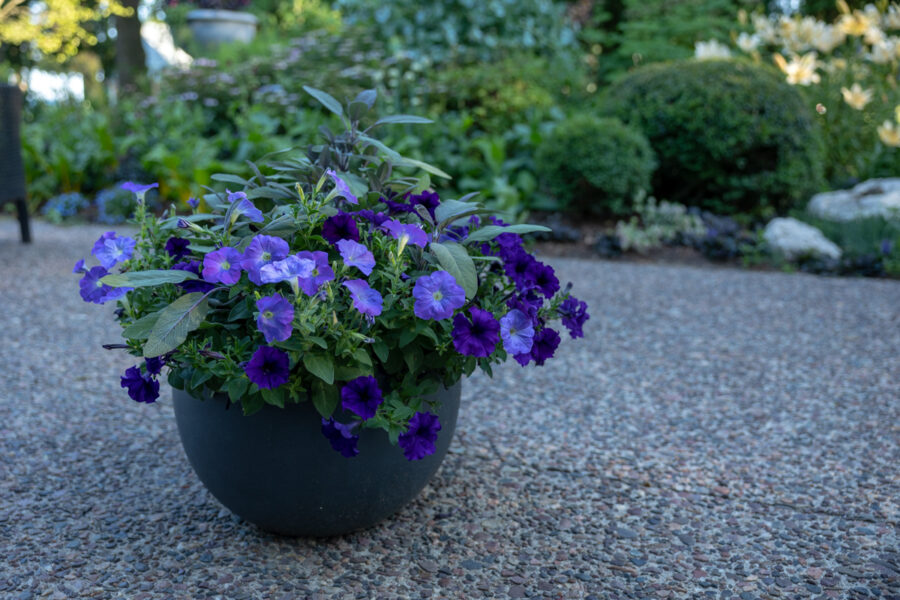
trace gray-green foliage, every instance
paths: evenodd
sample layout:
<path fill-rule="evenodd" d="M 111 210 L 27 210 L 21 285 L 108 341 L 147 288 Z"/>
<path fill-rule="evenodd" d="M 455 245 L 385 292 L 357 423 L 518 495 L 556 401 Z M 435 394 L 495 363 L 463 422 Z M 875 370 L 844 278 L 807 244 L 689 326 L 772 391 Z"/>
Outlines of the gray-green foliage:
<path fill-rule="evenodd" d="M 664 201 L 658 202 L 653 198 L 638 198 L 635 203 L 636 216 L 627 221 L 619 221 L 616 228 L 616 234 L 623 250 L 633 250 L 642 253 L 669 243 L 691 239 L 704 235 L 707 230 L 699 216 L 689 213 L 684 205 Z"/>
<path fill-rule="evenodd" d="M 389 3 L 378 0 L 338 0 L 335 4 L 349 22 L 371 23 L 376 27 L 379 35 L 390 39 L 397 49 L 438 62 L 461 59 L 465 61 L 491 60 L 508 51 L 526 50 L 550 54 L 573 47 L 575 40 L 574 32 L 566 22 L 563 6 L 550 0 L 447 0 L 439 2 L 421 2 L 417 0 L 395 0 Z"/>
<path fill-rule="evenodd" d="M 537 149 L 535 163 L 542 182 L 561 208 L 582 212 L 590 212 L 602 216 L 627 214 L 631 209 L 632 199 L 641 192 L 649 190 L 651 177 L 656 164 L 653 152 L 646 138 L 637 130 L 627 126 L 617 119 L 600 118 L 591 114 L 578 114 L 558 124 Z"/>

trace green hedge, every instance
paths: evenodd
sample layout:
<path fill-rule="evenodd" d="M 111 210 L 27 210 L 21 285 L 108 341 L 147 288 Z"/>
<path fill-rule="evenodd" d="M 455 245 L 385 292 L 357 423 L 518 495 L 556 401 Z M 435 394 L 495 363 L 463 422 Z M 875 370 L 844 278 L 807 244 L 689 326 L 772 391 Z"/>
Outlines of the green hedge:
<path fill-rule="evenodd" d="M 578 114 L 560 123 L 538 148 L 535 158 L 535 163 L 543 185 L 556 200 L 559 208 L 579 212 L 588 212 L 601 216 L 630 214 L 635 195 L 642 191 L 649 191 L 650 180 L 657 162 L 647 139 L 638 131 L 625 125 L 617 119 L 600 118 L 592 114 Z"/>
<path fill-rule="evenodd" d="M 767 218 L 804 204 L 809 197 L 823 187 L 823 152 L 822 137 L 803 96 L 772 69 L 732 60 L 703 61 L 690 60 L 646 66 L 633 72 L 609 88 L 604 96 L 603 112 L 641 129 L 649 140 L 659 160 L 659 167 L 653 178 L 653 189 L 657 197 L 704 208 L 719 214 L 743 214 L 755 218 Z"/>

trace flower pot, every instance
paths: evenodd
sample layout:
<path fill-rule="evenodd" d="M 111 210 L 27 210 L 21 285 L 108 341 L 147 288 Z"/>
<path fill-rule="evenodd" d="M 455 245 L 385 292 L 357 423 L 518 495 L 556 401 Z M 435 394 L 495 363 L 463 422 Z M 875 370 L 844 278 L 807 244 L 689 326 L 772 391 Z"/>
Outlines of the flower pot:
<path fill-rule="evenodd" d="M 255 36 L 258 22 L 257 18 L 252 14 L 230 10 L 210 9 L 200 9 L 191 11 L 187 15 L 187 21 L 196 42 L 203 47 L 209 47 L 228 42 L 239 42 L 246 43 L 252 41 Z"/>
<path fill-rule="evenodd" d="M 415 498 L 437 470 L 446 454 L 454 432 L 459 408 L 461 385 L 457 384 L 425 399 L 440 404 L 436 411 L 442 425 L 436 444 L 436 452 L 419 461 L 407 461 L 400 447 L 391 445 L 384 430 L 366 429 L 359 431 L 358 456 L 346 458 L 334 450 L 321 431 L 321 419 L 311 402 L 288 405 L 283 409 L 268 405 L 254 415 L 244 416 L 239 405 L 229 404 L 222 394 L 198 400 L 181 390 L 174 390 L 173 397 L 177 426 L 188 459 L 201 481 L 219 501 L 237 515 L 265 530 L 290 536 L 333 536 L 369 527 L 394 513 Z M 334 416 L 337 421 L 351 423 L 350 414 L 338 410 Z"/>

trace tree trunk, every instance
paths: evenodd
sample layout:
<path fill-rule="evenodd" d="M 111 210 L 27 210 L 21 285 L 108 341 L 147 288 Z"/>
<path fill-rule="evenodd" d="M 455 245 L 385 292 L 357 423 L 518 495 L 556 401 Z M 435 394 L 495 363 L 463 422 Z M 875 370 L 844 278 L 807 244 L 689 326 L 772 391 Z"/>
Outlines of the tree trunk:
<path fill-rule="evenodd" d="M 136 92 L 138 84 L 146 72 L 146 59 L 144 50 L 142 45 L 140 32 L 141 26 L 137 11 L 140 0 L 122 0 L 121 4 L 134 10 L 131 17 L 115 17 L 117 34 L 116 41 L 116 67 L 118 78 L 120 95 L 124 96 Z"/>

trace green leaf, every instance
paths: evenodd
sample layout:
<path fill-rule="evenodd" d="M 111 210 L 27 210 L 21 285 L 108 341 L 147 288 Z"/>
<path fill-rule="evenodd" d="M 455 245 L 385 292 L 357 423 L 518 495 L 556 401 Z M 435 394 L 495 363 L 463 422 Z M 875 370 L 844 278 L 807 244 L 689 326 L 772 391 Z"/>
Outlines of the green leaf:
<path fill-rule="evenodd" d="M 195 292 L 182 296 L 160 311 L 158 320 L 151 331 L 143 348 L 144 357 L 154 357 L 159 356 L 176 348 L 187 339 L 188 333 L 195 330 L 203 321 L 209 309 L 207 294 Z"/>
<path fill-rule="evenodd" d="M 353 354 L 353 358 L 358 362 L 365 366 L 372 367 L 372 362 L 370 357 L 367 351 L 363 348 L 358 348 Z"/>
<path fill-rule="evenodd" d="M 438 168 L 422 161 L 401 156 L 399 160 L 394 159 L 393 163 L 396 166 L 400 166 L 415 167 L 423 170 L 433 175 L 447 179 L 453 179 L 450 175 Z"/>
<path fill-rule="evenodd" d="M 107 275 L 99 280 L 103 283 L 115 288 L 124 287 L 143 287 L 154 286 L 169 283 L 179 283 L 188 280 L 198 279 L 197 275 L 189 271 L 173 270 L 149 270 L 145 271 L 137 271 Z"/>
<path fill-rule="evenodd" d="M 312 383 L 311 398 L 316 409 L 323 418 L 327 418 L 331 416 L 338 404 L 339 395 L 336 388 L 332 385 L 326 385 L 321 381 L 317 380 Z"/>
<path fill-rule="evenodd" d="M 491 225 L 483 227 L 469 234 L 464 243 L 489 241 L 504 233 L 511 233 L 522 234 L 536 232 L 548 232 L 552 229 L 543 226 L 524 224 L 518 224 L 520 225 L 502 226 Z"/>
<path fill-rule="evenodd" d="M 249 318 L 251 313 L 250 309 L 246 301 L 240 301 L 232 308 L 226 320 L 230 322 L 243 320 Z"/>
<path fill-rule="evenodd" d="M 146 339 L 156 323 L 161 311 L 157 311 L 140 318 L 123 330 L 122 334 L 125 339 Z"/>
<path fill-rule="evenodd" d="M 465 214 L 470 214 L 479 210 L 482 208 L 479 204 L 450 199 L 442 202 L 435 210 L 435 215 L 438 222 L 445 222 L 459 217 Z"/>
<path fill-rule="evenodd" d="M 291 216 L 285 215 L 270 222 L 257 232 L 257 235 L 270 235 L 285 238 L 289 236 L 298 230 L 299 226 L 298 220 Z"/>
<path fill-rule="evenodd" d="M 359 93 L 354 100 L 354 102 L 361 102 L 367 105 L 371 109 L 374 105 L 377 98 L 377 93 L 375 89 L 367 89 Z"/>
<path fill-rule="evenodd" d="M 359 136 L 360 140 L 366 142 L 367 145 L 375 146 L 392 160 L 397 161 L 403 160 L 403 157 L 397 152 L 387 146 L 381 141 L 371 137 L 360 134 Z"/>
<path fill-rule="evenodd" d="M 232 403 L 240 402 L 246 392 L 249 385 L 249 380 L 243 377 L 240 377 L 235 379 L 230 380 L 225 387 L 228 395 Z"/>
<path fill-rule="evenodd" d="M 473 261 L 464 247 L 454 242 L 429 243 L 429 249 L 437 259 L 442 268 L 452 275 L 460 286 L 465 290 L 467 298 L 473 298 L 478 288 L 476 269 Z"/>
<path fill-rule="evenodd" d="M 418 345 L 415 345 L 404 352 L 404 359 L 411 373 L 416 373 L 422 365 L 424 361 L 424 353 Z"/>
<path fill-rule="evenodd" d="M 312 96 L 326 108 L 338 116 L 343 118 L 343 111 L 340 103 L 336 99 L 326 92 L 304 85 L 303 88 L 306 92 Z"/>
<path fill-rule="evenodd" d="M 320 337 L 316 336 L 306 336 L 302 339 L 312 342 L 323 349 L 328 350 L 328 345 L 327 341 Z"/>
<path fill-rule="evenodd" d="M 262 409 L 266 404 L 258 393 L 251 396 L 245 397 L 241 399 L 243 414 L 246 416 L 252 415 Z"/>
<path fill-rule="evenodd" d="M 274 389 L 261 389 L 261 394 L 264 401 L 268 404 L 276 406 L 280 408 L 284 408 L 284 390 L 280 388 Z"/>
<path fill-rule="evenodd" d="M 335 379 L 338 381 L 349 381 L 361 376 L 370 375 L 372 374 L 371 367 L 357 366 L 347 366 L 337 365 L 335 368 Z"/>
<path fill-rule="evenodd" d="M 385 342 L 379 339 L 372 344 L 372 347 L 374 352 L 381 362 L 386 362 L 388 358 L 389 353 L 389 349 Z"/>
<path fill-rule="evenodd" d="M 228 183 L 232 183 L 243 186 L 246 186 L 249 182 L 245 179 L 233 174 L 227 174 L 217 173 L 210 176 L 212 180 Z"/>
<path fill-rule="evenodd" d="M 209 371 L 197 369 L 194 372 L 191 378 L 190 385 L 193 390 L 199 387 L 204 383 L 211 378 L 213 374 Z"/>
<path fill-rule="evenodd" d="M 386 124 L 429 124 L 435 122 L 430 119 L 413 115 L 399 114 L 401 115 L 392 115 L 383 117 L 377 120 L 373 125 L 374 127 Z"/>
<path fill-rule="evenodd" d="M 328 384 L 334 383 L 334 365 L 333 361 L 330 357 L 320 354 L 312 354 L 308 353 L 303 356 L 303 363 L 305 367 L 309 372 Z"/>

